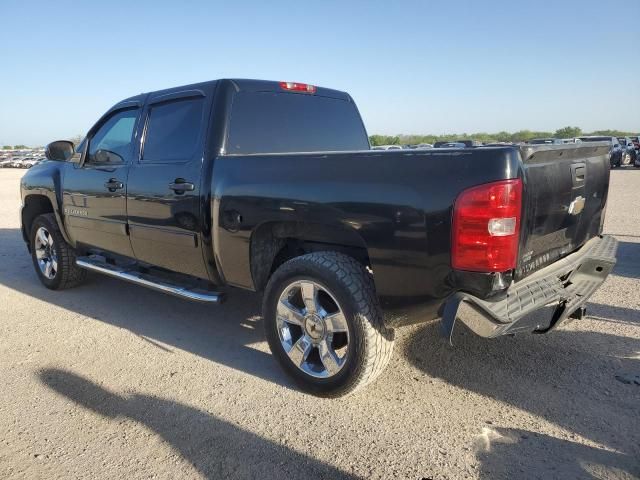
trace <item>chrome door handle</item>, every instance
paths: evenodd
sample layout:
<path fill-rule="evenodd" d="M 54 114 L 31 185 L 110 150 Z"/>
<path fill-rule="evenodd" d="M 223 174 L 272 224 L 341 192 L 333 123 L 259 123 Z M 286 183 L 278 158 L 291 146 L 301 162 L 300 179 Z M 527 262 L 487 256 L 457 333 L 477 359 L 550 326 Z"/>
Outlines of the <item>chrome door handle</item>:
<path fill-rule="evenodd" d="M 193 183 L 187 182 L 182 179 L 176 179 L 174 182 L 169 184 L 169 188 L 175 191 L 176 193 L 180 194 L 185 192 L 186 191 L 192 191 L 196 188 L 195 187 Z"/>
<path fill-rule="evenodd" d="M 108 189 L 109 191 L 114 192 L 119 189 L 120 189 L 124 188 L 124 184 L 116 179 L 112 178 L 107 182 L 104 183 L 104 187 Z"/>

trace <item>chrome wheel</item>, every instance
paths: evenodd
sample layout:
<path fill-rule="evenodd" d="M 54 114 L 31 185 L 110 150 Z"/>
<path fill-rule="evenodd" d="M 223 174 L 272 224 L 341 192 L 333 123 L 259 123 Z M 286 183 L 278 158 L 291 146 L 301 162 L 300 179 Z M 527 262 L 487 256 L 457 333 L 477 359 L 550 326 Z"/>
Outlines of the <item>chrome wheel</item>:
<path fill-rule="evenodd" d="M 629 153 L 625 153 L 623 157 L 622 164 L 623 165 L 629 165 L 631 162 L 631 156 Z"/>
<path fill-rule="evenodd" d="M 299 280 L 288 285 L 280 296 L 277 306 L 276 321 L 280 343 L 293 364 L 308 375 L 317 378 L 329 378 L 337 374 L 345 365 L 349 346 L 349 334 L 347 321 L 344 312 L 332 294 L 323 286 L 313 280 Z"/>
<path fill-rule="evenodd" d="M 58 270 L 58 260 L 53 238 L 49 231 L 45 227 L 40 227 L 36 232 L 34 245 L 37 262 L 41 272 L 45 278 L 51 280 L 55 278 Z"/>

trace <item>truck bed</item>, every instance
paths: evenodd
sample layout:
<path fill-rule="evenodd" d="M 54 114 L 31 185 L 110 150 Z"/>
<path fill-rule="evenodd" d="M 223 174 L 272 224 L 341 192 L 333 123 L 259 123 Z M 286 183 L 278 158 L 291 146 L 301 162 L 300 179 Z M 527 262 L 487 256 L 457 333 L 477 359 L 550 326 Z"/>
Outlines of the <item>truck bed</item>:
<path fill-rule="evenodd" d="M 460 289 L 485 297 L 492 293 L 493 275 L 473 272 L 456 272 L 451 267 L 451 215 L 456 197 L 466 188 L 503 179 L 522 178 L 524 182 L 524 206 L 520 256 L 516 278 L 522 278 L 558 258 L 568 254 L 599 233 L 608 183 L 606 146 L 556 146 L 498 147 L 453 149 L 338 152 L 219 156 L 215 161 L 216 171 L 212 199 L 214 212 L 243 212 L 243 227 L 235 231 L 224 224 L 225 216 L 220 214 L 221 224 L 213 244 L 222 270 L 230 283 L 247 288 L 256 288 L 250 265 L 233 259 L 250 257 L 251 234 L 266 221 L 276 224 L 319 224 L 311 239 L 326 243 L 343 242 L 366 249 L 383 307 L 403 317 L 406 307 L 420 306 L 418 316 L 437 316 L 444 298 Z M 568 209 L 573 199 L 580 195 L 589 197 L 584 209 L 591 216 L 582 223 L 580 215 L 569 215 Z M 572 184 L 573 164 L 585 167 L 585 181 L 575 189 Z"/>

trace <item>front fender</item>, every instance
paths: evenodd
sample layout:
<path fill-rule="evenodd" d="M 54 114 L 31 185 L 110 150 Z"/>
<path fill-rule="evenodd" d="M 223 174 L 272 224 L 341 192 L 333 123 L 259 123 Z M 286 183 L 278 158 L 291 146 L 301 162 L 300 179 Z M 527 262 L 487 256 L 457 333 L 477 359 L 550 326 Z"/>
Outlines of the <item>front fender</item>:
<path fill-rule="evenodd" d="M 25 209 L 29 207 L 29 197 L 37 196 L 46 198 L 50 203 L 57 222 L 61 232 L 66 242 L 74 246 L 71 242 L 64 223 L 64 213 L 62 207 L 62 199 L 64 170 L 67 164 L 59 162 L 49 161 L 45 161 L 31 168 L 22 178 L 20 184 L 20 188 L 22 204 L 20 213 L 21 215 L 21 228 L 23 237 L 28 244 L 29 242 L 29 232 L 26 231 L 25 218 Z"/>

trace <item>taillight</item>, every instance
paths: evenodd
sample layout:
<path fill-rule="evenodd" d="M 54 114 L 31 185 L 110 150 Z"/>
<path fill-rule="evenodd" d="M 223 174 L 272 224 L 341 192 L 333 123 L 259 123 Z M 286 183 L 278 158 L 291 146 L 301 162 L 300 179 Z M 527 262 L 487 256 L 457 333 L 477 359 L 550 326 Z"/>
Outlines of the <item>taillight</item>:
<path fill-rule="evenodd" d="M 316 92 L 316 87 L 312 85 L 302 83 L 290 82 L 283 82 L 285 81 L 279 83 L 281 88 L 288 91 L 293 91 L 297 92 L 310 93 L 312 94 Z"/>
<path fill-rule="evenodd" d="M 452 265 L 454 269 L 484 272 L 497 272 L 510 270 L 515 268 L 517 260 L 522 203 L 522 183 L 520 179 L 512 179 L 486 184 L 468 189 L 462 192 L 455 201 L 454 208 L 452 232 Z"/>

